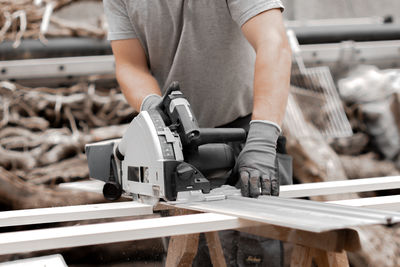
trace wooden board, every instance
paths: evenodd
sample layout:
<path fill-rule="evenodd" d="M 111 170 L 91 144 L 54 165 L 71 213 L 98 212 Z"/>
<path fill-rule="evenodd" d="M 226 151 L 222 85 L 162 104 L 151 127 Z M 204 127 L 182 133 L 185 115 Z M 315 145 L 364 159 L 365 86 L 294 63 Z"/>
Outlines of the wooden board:
<path fill-rule="evenodd" d="M 6 233 L 0 234 L 0 254 L 22 253 L 27 252 L 61 248 L 82 246 L 136 240 L 154 238 L 175 235 L 181 235 L 204 232 L 216 231 L 246 227 L 250 227 L 260 225 L 258 223 L 240 219 L 236 217 L 218 214 L 208 213 L 149 219 L 96 224 L 45 229 L 15 232 Z"/>
<path fill-rule="evenodd" d="M 82 205 L 49 208 L 33 209 L 0 212 L 0 227 L 46 223 L 71 221 L 104 218 L 108 218 L 143 215 L 148 215 L 153 213 L 153 207 L 150 205 L 143 204 L 136 202 L 130 201 L 128 202 L 119 202 L 102 204 Z"/>
<path fill-rule="evenodd" d="M 61 254 L 57 254 L 55 255 L 45 256 L 26 259 L 12 261 L 0 263 L 0 267 L 28 267 L 26 266 L 33 267 L 47 267 L 45 266 L 54 267 L 67 267 L 67 266 Z"/>
<path fill-rule="evenodd" d="M 368 225 L 400 223 L 400 213 L 395 212 L 375 210 L 357 207 L 343 206 L 309 200 L 293 199 L 287 199 L 278 197 L 266 196 L 262 196 L 257 199 L 241 197 L 242 196 L 229 196 L 225 199 L 216 201 L 177 203 L 176 207 L 185 209 L 224 214 L 258 222 L 279 226 L 312 232 L 319 233 L 327 231 L 336 230 Z"/>
<path fill-rule="evenodd" d="M 369 178 L 349 180 L 326 182 L 310 183 L 299 184 L 293 185 L 281 186 L 280 191 L 280 197 L 290 198 L 307 197 L 323 195 L 338 194 L 351 193 L 392 189 L 400 188 L 400 176 L 390 176 L 388 177 L 383 177 Z"/>

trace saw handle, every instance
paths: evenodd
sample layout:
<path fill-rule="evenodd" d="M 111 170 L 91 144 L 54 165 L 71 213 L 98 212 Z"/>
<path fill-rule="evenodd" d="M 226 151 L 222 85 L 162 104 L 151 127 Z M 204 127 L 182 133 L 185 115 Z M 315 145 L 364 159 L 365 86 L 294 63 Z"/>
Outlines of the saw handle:
<path fill-rule="evenodd" d="M 161 102 L 158 107 L 163 113 L 167 115 L 170 121 L 168 124 L 177 126 L 180 137 L 183 145 L 196 146 L 212 143 L 223 143 L 239 141 L 245 141 L 246 137 L 246 133 L 244 129 L 240 128 L 200 128 L 191 108 L 189 103 L 180 90 L 179 83 L 174 81 L 167 89 L 165 94 Z"/>
<path fill-rule="evenodd" d="M 178 131 L 183 145 L 187 145 L 192 144 L 199 138 L 199 126 L 188 101 L 180 90 L 179 82 L 172 82 L 170 86 L 168 87 L 164 96 L 161 102 L 158 107 L 168 118 L 170 120 L 167 124 L 178 127 Z"/>
<path fill-rule="evenodd" d="M 195 144 L 199 146 L 204 144 L 215 143 L 224 143 L 240 141 L 244 142 L 246 139 L 246 132 L 244 129 L 240 128 L 200 128 L 200 137 L 195 142 Z"/>

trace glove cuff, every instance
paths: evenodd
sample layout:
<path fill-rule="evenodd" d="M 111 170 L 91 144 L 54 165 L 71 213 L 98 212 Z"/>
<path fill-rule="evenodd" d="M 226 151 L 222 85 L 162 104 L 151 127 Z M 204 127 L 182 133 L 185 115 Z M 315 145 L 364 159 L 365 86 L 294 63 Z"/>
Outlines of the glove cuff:
<path fill-rule="evenodd" d="M 259 121 L 252 121 L 252 123 L 250 123 L 250 127 L 247 138 L 246 142 L 246 146 L 249 145 L 264 146 L 266 145 L 274 147 L 274 151 L 275 150 L 277 141 L 280 134 L 279 129 L 279 128 L 272 124 Z"/>
<path fill-rule="evenodd" d="M 278 129 L 279 133 L 279 136 L 282 132 L 281 128 L 278 124 L 271 121 L 265 120 L 251 120 L 250 122 L 250 126 L 253 123 L 260 123 L 267 124 L 273 126 Z"/>
<path fill-rule="evenodd" d="M 162 98 L 162 97 L 156 94 L 149 94 L 151 95 L 147 95 L 142 102 L 142 103 L 140 107 L 140 111 L 146 111 L 150 109 L 155 107 L 156 106 L 161 102 Z"/>

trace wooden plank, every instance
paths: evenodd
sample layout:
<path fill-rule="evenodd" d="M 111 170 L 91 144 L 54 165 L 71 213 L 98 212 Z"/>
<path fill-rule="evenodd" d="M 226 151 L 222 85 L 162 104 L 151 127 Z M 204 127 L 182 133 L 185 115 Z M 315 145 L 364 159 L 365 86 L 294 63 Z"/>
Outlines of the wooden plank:
<path fill-rule="evenodd" d="M 329 203 L 341 205 L 359 207 L 366 207 L 374 209 L 385 210 L 396 211 L 400 211 L 400 195 L 393 195 L 391 196 L 385 196 L 377 197 L 363 198 L 346 200 L 332 201 L 327 202 L 325 203 Z"/>
<path fill-rule="evenodd" d="M 153 214 L 153 206 L 131 201 L 126 202 L 119 202 L 102 204 L 82 205 L 61 207 L 34 209 L 20 210 L 0 212 L 0 227 L 35 224 L 42 223 L 60 222 L 67 221 L 85 220 L 103 218 L 109 218 L 131 216 L 144 215 Z"/>
<path fill-rule="evenodd" d="M 14 232 L 0 234 L 0 254 L 22 253 L 27 252 L 70 247 L 100 244 L 153 238 L 162 237 L 173 235 L 181 235 L 230 229 L 235 229 L 245 227 L 251 227 L 260 224 L 254 222 L 240 219 L 236 217 L 218 214 L 208 213 L 149 219 L 107 223 L 56 228 Z"/>
<path fill-rule="evenodd" d="M 334 194 L 351 193 L 382 190 L 400 188 L 400 176 L 390 176 L 388 177 L 383 177 L 369 178 L 339 181 L 311 183 L 281 186 L 280 189 L 280 197 L 290 198 L 305 197 L 313 196 Z"/>
<path fill-rule="evenodd" d="M 262 226 L 247 228 L 241 228 L 240 231 L 255 235 L 283 241 L 306 247 L 316 248 L 334 252 L 340 252 L 344 249 L 348 251 L 356 251 L 361 248 L 360 241 L 357 231 L 350 229 L 338 230 L 319 233 L 315 233 L 283 227 L 270 225 L 262 225 Z"/>
<path fill-rule="evenodd" d="M 64 260 L 64 259 L 61 254 L 56 254 L 54 255 L 44 256 L 18 260 L 0 263 L 0 267 L 28 267 L 26 266 L 33 267 L 47 267 L 45 266 L 54 267 L 68 267 Z"/>

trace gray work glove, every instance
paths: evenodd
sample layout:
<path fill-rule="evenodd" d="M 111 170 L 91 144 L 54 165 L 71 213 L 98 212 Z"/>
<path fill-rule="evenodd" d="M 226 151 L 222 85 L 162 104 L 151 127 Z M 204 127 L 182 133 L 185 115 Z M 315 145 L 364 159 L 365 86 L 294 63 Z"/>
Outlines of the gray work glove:
<path fill-rule="evenodd" d="M 250 122 L 250 126 L 248 136 L 244 147 L 237 159 L 236 167 L 240 177 L 236 187 L 240 187 L 243 196 L 256 198 L 260 195 L 268 195 L 279 196 L 279 181 L 278 176 L 276 173 L 276 146 L 277 140 L 280 134 L 280 130 L 279 126 L 271 122 L 254 120 Z"/>
<path fill-rule="evenodd" d="M 140 110 L 141 111 L 147 111 L 151 109 L 155 109 L 160 102 L 161 102 L 162 98 L 161 96 L 155 94 L 151 94 L 147 96 L 146 96 L 141 105 Z"/>

